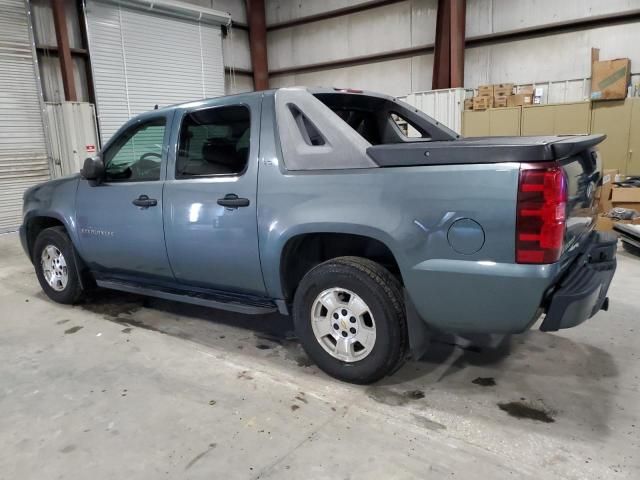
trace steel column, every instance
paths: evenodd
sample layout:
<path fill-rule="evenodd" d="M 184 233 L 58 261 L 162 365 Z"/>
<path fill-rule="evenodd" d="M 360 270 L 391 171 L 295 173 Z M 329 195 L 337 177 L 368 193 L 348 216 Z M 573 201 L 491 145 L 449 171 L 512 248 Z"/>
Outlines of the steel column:
<path fill-rule="evenodd" d="M 77 101 L 77 95 L 73 72 L 73 62 L 69 42 L 69 38 L 66 21 L 64 0 L 51 0 L 57 43 L 58 57 L 60 62 L 65 98 L 68 101 Z"/>
<path fill-rule="evenodd" d="M 269 89 L 267 50 L 266 31 L 265 8 L 264 0 L 247 0 L 247 11 L 249 30 L 250 49 L 252 64 L 254 87 L 256 91 Z"/>
<path fill-rule="evenodd" d="M 432 85 L 433 89 L 460 87 L 464 86 L 464 56 L 466 9 L 466 0 L 439 0 L 438 4 L 434 62 Z"/>

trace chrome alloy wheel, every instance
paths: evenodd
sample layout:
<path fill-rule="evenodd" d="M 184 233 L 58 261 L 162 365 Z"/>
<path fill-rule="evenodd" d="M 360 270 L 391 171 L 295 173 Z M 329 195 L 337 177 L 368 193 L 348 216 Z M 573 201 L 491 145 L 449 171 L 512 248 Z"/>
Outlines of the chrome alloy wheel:
<path fill-rule="evenodd" d="M 333 287 L 322 292 L 316 297 L 311 309 L 311 316 L 312 328 L 316 339 L 325 351 L 333 357 L 345 362 L 355 362 L 361 360 L 370 354 L 375 344 L 376 338 L 376 331 L 374 319 L 369 307 L 357 294 L 343 288 Z"/>
<path fill-rule="evenodd" d="M 66 262 L 64 257 L 59 249 L 52 245 L 47 245 L 43 250 L 41 256 L 41 264 L 44 277 L 50 287 L 59 292 L 64 290 L 68 282 L 68 271 Z"/>

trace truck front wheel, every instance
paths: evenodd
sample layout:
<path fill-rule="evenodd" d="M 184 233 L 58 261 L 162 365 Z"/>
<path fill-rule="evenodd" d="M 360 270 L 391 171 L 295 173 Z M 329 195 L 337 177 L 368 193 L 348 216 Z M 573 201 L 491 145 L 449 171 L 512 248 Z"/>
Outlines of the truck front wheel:
<path fill-rule="evenodd" d="M 42 289 L 49 298 L 57 303 L 68 304 L 76 303 L 82 295 L 82 290 L 76 267 L 73 246 L 63 227 L 52 227 L 44 230 L 38 235 L 34 243 L 33 252 L 33 260 L 38 280 Z"/>
<path fill-rule="evenodd" d="M 339 257 L 327 261 L 313 268 L 304 276 L 297 289 L 294 300 L 293 312 L 296 331 L 306 352 L 322 370 L 334 377 L 351 383 L 366 384 L 374 382 L 395 370 L 404 359 L 407 342 L 406 316 L 400 283 L 389 271 L 377 263 L 360 257 Z"/>

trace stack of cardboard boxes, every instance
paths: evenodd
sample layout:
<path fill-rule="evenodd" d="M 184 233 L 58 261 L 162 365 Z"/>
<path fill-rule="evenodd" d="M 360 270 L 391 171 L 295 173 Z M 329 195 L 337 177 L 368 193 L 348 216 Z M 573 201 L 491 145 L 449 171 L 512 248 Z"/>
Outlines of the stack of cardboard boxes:
<path fill-rule="evenodd" d="M 603 172 L 603 179 L 602 186 L 596 194 L 598 201 L 598 217 L 596 229 L 602 231 L 611 231 L 616 222 L 631 224 L 640 224 L 640 218 L 633 220 L 618 220 L 605 216 L 608 213 L 615 207 L 635 210 L 640 213 L 640 188 L 627 188 L 614 185 L 615 177 L 620 172 L 616 169 L 605 169 Z"/>
<path fill-rule="evenodd" d="M 471 99 L 465 100 L 465 110 L 485 110 L 489 108 L 497 108 L 528 105 L 532 103 L 533 86 L 518 86 L 514 95 L 514 84 L 510 83 L 503 84 L 481 85 L 477 88 L 477 95 Z"/>

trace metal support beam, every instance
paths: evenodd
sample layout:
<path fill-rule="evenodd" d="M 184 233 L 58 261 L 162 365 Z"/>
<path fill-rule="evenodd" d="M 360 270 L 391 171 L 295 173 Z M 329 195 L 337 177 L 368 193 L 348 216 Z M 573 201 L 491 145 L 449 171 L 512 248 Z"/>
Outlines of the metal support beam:
<path fill-rule="evenodd" d="M 465 43 L 466 4 L 466 0 L 450 0 L 451 5 L 450 16 L 450 30 L 451 34 L 450 43 L 450 60 L 451 64 L 450 73 L 450 88 L 464 87 L 464 65 Z"/>
<path fill-rule="evenodd" d="M 249 29 L 249 36 L 253 75 L 254 87 L 256 91 L 269 89 L 267 50 L 266 31 L 265 8 L 264 0 L 247 0 L 247 13 Z"/>
<path fill-rule="evenodd" d="M 64 0 L 51 0 L 54 24 L 57 42 L 58 56 L 60 62 L 65 99 L 68 101 L 77 101 L 77 96 L 75 82 L 73 72 L 73 62 L 69 42 L 69 38 L 66 21 Z"/>
<path fill-rule="evenodd" d="M 436 89 L 458 87 L 462 87 L 464 83 L 464 56 L 466 9 L 466 0 L 439 0 L 438 4 L 434 62 L 432 88 Z"/>

